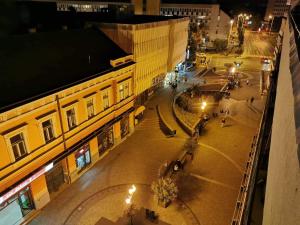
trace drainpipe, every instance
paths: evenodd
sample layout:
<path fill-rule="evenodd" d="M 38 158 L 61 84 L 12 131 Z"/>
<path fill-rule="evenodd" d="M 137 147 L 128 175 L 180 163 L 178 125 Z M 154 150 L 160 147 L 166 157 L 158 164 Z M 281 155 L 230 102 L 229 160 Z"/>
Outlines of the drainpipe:
<path fill-rule="evenodd" d="M 59 99 L 59 97 L 60 96 L 56 95 L 56 101 L 58 110 L 60 125 L 61 130 L 62 134 L 63 143 L 64 151 L 66 151 L 67 150 L 65 138 L 65 134 L 63 126 L 62 115 Z M 66 156 L 66 160 L 67 172 L 68 174 L 67 183 L 71 184 L 69 183 L 71 183 L 70 178 L 70 174 L 69 165 L 67 157 Z"/>

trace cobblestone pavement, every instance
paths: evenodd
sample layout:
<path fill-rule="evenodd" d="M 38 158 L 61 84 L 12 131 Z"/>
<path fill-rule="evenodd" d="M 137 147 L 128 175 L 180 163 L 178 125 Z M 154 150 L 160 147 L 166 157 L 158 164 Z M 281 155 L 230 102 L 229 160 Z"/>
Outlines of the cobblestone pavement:
<path fill-rule="evenodd" d="M 176 159 L 181 152 L 188 137 L 176 123 L 171 110 L 171 103 L 175 94 L 169 87 L 160 89 L 149 101 L 146 108 L 144 121 L 136 127 L 135 131 L 126 140 L 116 147 L 104 158 L 98 162 L 75 182 L 67 187 L 50 202 L 31 223 L 32 225 L 81 224 L 95 224 L 102 216 L 115 221 L 124 214 L 124 201 L 128 184 L 137 184 L 138 188 L 136 194 L 135 201 L 138 207 L 148 207 L 158 212 L 160 216 L 165 222 L 176 225 L 192 225 L 196 224 L 207 225 L 226 225 L 230 224 L 236 200 L 252 139 L 256 132 L 258 127 L 264 100 L 257 96 L 258 90 L 257 84 L 259 73 L 248 72 L 251 76 L 251 81 L 254 85 L 250 87 L 244 86 L 233 91 L 232 95 L 237 97 L 224 103 L 232 113 L 227 119 L 225 128 L 220 126 L 220 117 L 211 119 L 200 137 L 198 148 L 193 161 L 187 165 L 184 172 L 179 179 L 179 199 L 166 209 L 157 206 L 153 200 L 153 195 L 149 187 L 153 181 L 157 179 L 159 169 L 163 163 Z M 177 135 L 173 138 L 168 138 L 161 132 L 155 107 L 158 103 L 161 107 L 161 111 L 166 119 L 177 131 Z M 180 83 L 178 89 L 180 91 L 198 80 L 191 74 L 187 83 Z M 249 106 L 245 100 L 250 96 L 255 96 L 254 106 Z M 251 107 L 255 107 L 257 112 L 252 112 Z"/>
<path fill-rule="evenodd" d="M 106 218 L 114 221 L 126 211 L 126 205 L 124 199 L 127 195 L 130 184 L 121 184 L 110 187 L 95 193 L 77 206 L 66 219 L 64 222 L 65 225 L 82 224 L 88 224 L 93 225 L 105 214 Z M 199 221 L 188 206 L 183 202 L 179 200 L 170 205 L 170 207 L 166 209 L 158 206 L 151 193 L 150 185 L 146 184 L 135 184 L 137 188 L 137 192 L 133 199 L 135 207 L 138 208 L 144 207 L 155 211 L 159 215 L 159 219 L 170 224 L 179 225 L 187 224 L 188 225 L 200 225 Z M 117 206 L 119 206 L 117 210 L 112 210 Z"/>

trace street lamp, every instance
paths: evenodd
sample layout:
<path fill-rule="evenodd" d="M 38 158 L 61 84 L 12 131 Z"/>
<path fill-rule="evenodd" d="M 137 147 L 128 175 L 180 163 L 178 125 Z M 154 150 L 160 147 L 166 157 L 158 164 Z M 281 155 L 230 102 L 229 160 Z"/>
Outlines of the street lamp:
<path fill-rule="evenodd" d="M 274 19 L 275 18 L 271 15 L 269 15 L 269 20 L 271 20 L 272 20 L 269 32 L 270 35 L 271 33 L 272 27 Z M 269 22 L 270 22 L 271 21 L 269 21 Z"/>
<path fill-rule="evenodd" d="M 201 104 L 201 109 L 203 113 L 205 109 L 207 105 L 207 104 L 204 100 Z"/>
<path fill-rule="evenodd" d="M 130 218 L 130 224 L 133 225 L 133 220 L 132 220 L 134 213 L 134 206 L 132 202 L 132 199 L 134 194 L 136 190 L 136 189 L 135 185 L 132 185 L 130 189 L 128 191 L 129 194 L 125 200 L 125 203 L 128 205 L 127 214 Z"/>
<path fill-rule="evenodd" d="M 230 28 L 228 38 L 228 45 L 229 45 L 232 31 L 232 29 L 234 21 L 232 18 L 230 21 Z"/>

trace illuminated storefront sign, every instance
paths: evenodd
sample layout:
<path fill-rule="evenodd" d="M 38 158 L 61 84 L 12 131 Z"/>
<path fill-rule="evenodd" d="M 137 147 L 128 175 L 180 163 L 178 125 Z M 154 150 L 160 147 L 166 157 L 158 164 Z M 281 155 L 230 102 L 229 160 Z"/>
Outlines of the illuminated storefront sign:
<path fill-rule="evenodd" d="M 28 185 L 33 181 L 48 171 L 53 168 L 53 162 L 44 167 L 39 171 L 24 181 L 8 192 L 2 196 L 0 198 L 0 204 L 1 204 L 8 199 L 17 193 Z"/>

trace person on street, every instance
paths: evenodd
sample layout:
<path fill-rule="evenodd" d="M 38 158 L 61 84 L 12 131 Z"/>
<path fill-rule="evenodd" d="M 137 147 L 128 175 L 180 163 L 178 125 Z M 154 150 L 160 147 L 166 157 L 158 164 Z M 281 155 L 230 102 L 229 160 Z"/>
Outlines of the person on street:
<path fill-rule="evenodd" d="M 225 124 L 226 121 L 224 117 L 221 121 L 221 126 L 222 128 L 226 125 Z"/>

